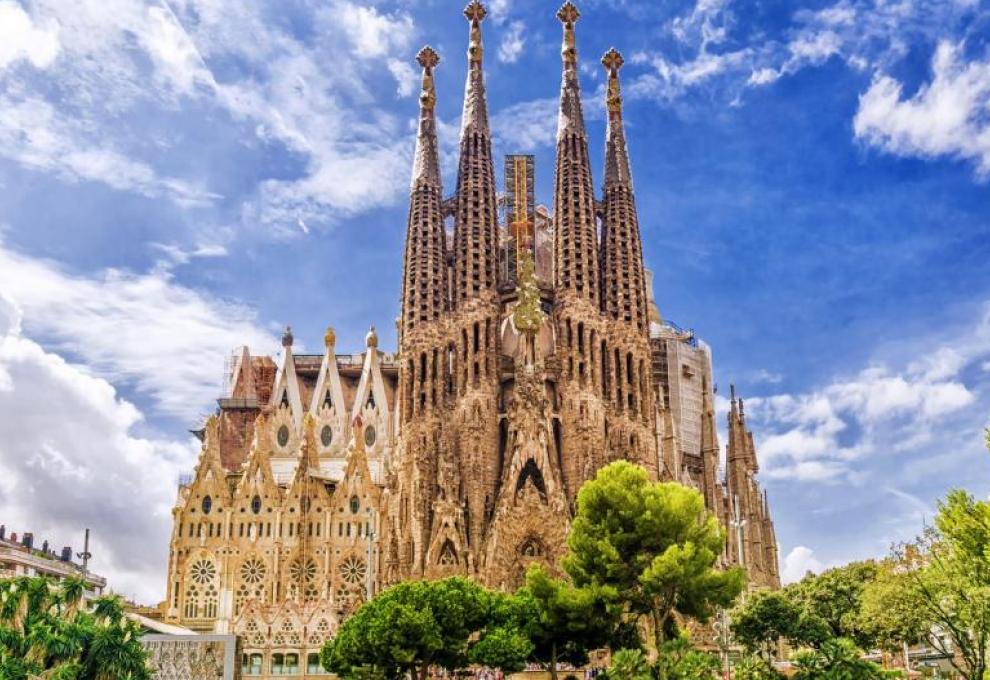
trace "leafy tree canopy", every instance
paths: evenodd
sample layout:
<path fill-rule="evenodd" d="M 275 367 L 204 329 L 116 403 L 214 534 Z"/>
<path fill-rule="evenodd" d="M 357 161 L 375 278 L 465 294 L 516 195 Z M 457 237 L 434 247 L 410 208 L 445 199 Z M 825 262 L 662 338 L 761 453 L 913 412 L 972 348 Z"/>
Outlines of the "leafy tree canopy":
<path fill-rule="evenodd" d="M 525 586 L 517 594 L 521 617 L 520 625 L 533 645 L 532 660 L 545 664 L 549 668 L 552 679 L 556 680 L 556 664 L 561 661 L 580 666 L 588 661 L 588 650 L 606 647 L 612 639 L 621 614 L 621 604 L 617 600 L 613 589 L 594 585 L 576 587 L 565 581 L 552 578 L 541 565 L 533 565 L 527 573 Z"/>
<path fill-rule="evenodd" d="M 942 634 L 927 637 L 932 644 L 946 654 L 957 671 L 970 680 L 983 680 L 987 671 L 988 644 L 990 640 L 990 501 L 978 501 L 964 491 L 952 491 L 940 505 L 934 526 L 928 530 L 914 543 L 903 546 L 895 552 L 891 567 L 894 574 L 887 585 L 894 598 L 893 605 L 904 611 L 913 610 L 917 619 L 906 624 L 908 628 L 930 626 Z"/>
<path fill-rule="evenodd" d="M 758 591 L 739 604 L 733 612 L 731 618 L 731 629 L 734 639 L 749 651 L 768 659 L 772 659 L 778 640 L 783 639 L 795 646 L 819 646 L 832 635 L 827 625 L 819 616 L 802 608 L 804 602 L 795 596 L 792 588 L 778 591 Z"/>
<path fill-rule="evenodd" d="M 717 606 L 729 606 L 744 587 L 745 573 L 739 568 L 721 571 L 714 566 L 723 549 L 725 534 L 717 519 L 706 512 L 702 494 L 677 483 L 652 483 L 644 469 L 625 461 L 618 461 L 603 468 L 579 491 L 577 512 L 568 538 L 570 552 L 564 560 L 564 567 L 578 586 L 603 586 L 612 588 L 633 614 L 649 617 L 657 649 L 661 647 L 672 631 L 675 613 L 706 622 Z"/>
<path fill-rule="evenodd" d="M 340 627 L 336 636 L 325 645 L 321 653 L 321 661 L 326 669 L 345 677 L 366 677 L 369 672 L 396 679 L 409 671 L 417 679 L 425 678 L 429 666 L 438 666 L 452 671 L 474 663 L 501 668 L 507 672 L 518 671 L 532 652 L 532 645 L 516 625 L 519 618 L 517 606 L 509 596 L 492 592 L 465 578 L 456 577 L 437 581 L 404 582 L 386 590 L 364 605 Z"/>
<path fill-rule="evenodd" d="M 903 643 L 915 644 L 927 639 L 933 622 L 917 601 L 911 576 L 895 560 L 886 560 L 880 564 L 874 579 L 866 585 L 862 595 L 859 628 L 882 648 L 891 651 L 900 649 Z"/>
<path fill-rule="evenodd" d="M 140 627 L 126 618 L 121 602 L 115 597 L 103 597 L 87 602 L 83 599 L 85 585 L 81 579 L 71 578 L 57 584 L 40 577 L 20 577 L 0 581 L 0 678 L 7 680 L 33 680 L 40 677 L 49 680 L 148 680 L 151 676 L 147 664 L 146 654 L 139 641 Z"/>
<path fill-rule="evenodd" d="M 796 654 L 794 680 L 881 680 L 892 675 L 883 671 L 880 666 L 861 658 L 860 651 L 854 642 L 845 638 L 832 638 L 823 643 L 820 649 L 800 652 Z"/>
<path fill-rule="evenodd" d="M 806 618 L 805 639 L 796 639 L 799 643 L 815 646 L 821 645 L 827 638 L 842 637 L 849 638 L 862 649 L 870 649 L 876 642 L 873 636 L 861 627 L 862 619 L 860 615 L 864 587 L 875 579 L 879 568 L 874 561 L 863 561 L 829 569 L 818 575 L 809 574 L 799 582 L 785 588 L 785 595 L 795 603 Z M 827 627 L 827 634 L 823 636 L 817 628 L 816 618 Z"/>

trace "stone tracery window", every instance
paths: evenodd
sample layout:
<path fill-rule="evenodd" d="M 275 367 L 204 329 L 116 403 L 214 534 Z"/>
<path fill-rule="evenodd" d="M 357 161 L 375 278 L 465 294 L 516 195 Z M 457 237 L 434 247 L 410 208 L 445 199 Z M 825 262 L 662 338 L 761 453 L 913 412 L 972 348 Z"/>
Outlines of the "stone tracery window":
<path fill-rule="evenodd" d="M 184 605 L 183 612 L 185 617 L 190 619 L 201 618 L 211 619 L 216 617 L 218 613 L 219 595 L 216 583 L 217 570 L 213 562 L 205 557 L 197 560 L 190 565 L 186 584 Z"/>
<path fill-rule="evenodd" d="M 349 556 L 341 565 L 340 570 L 341 576 L 346 583 L 356 584 L 361 582 L 365 579 L 367 572 L 367 568 L 363 560 L 354 556 Z"/>
<path fill-rule="evenodd" d="M 314 581 L 316 577 L 317 566 L 314 560 L 309 557 L 304 558 L 298 558 L 291 563 L 290 568 L 290 574 L 293 580 L 297 582 L 303 582 L 308 583 Z"/>
<path fill-rule="evenodd" d="M 191 565 L 189 573 L 192 580 L 196 583 L 201 585 L 213 581 L 216 575 L 216 567 L 210 560 L 202 559 L 195 562 Z"/>

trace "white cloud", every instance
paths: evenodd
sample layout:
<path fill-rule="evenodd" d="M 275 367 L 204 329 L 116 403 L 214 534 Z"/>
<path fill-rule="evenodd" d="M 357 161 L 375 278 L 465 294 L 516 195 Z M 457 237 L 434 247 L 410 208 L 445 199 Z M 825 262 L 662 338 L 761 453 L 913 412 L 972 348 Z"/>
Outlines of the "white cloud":
<path fill-rule="evenodd" d="M 746 411 L 757 434 L 760 461 L 765 475 L 770 478 L 812 481 L 865 481 L 871 467 L 863 463 L 885 455 L 922 455 L 948 421 L 975 403 L 977 393 L 960 378 L 963 370 L 970 365 L 979 366 L 990 356 L 990 311 L 989 307 L 978 323 L 954 338 L 934 347 L 927 341 L 918 343 L 919 358 L 898 371 L 880 363 L 870 366 L 849 377 L 843 377 L 810 392 L 795 395 L 787 394 L 746 400 Z"/>
<path fill-rule="evenodd" d="M 167 7 L 149 7 L 147 29 L 139 36 L 156 66 L 156 74 L 180 93 L 190 94 L 198 82 L 206 86 L 214 85 L 213 77 L 189 36 Z"/>
<path fill-rule="evenodd" d="M 164 590 L 164 567 L 167 562 L 171 507 L 175 500 L 177 474 L 190 468 L 195 459 L 195 443 L 157 440 L 136 436 L 133 431 L 143 418 L 133 405 L 118 398 L 111 384 L 63 361 L 20 333 L 16 306 L 0 295 L 0 409 L 5 414 L 0 420 L 0 513 L 10 531 L 33 531 L 37 543 L 49 539 L 56 550 L 67 544 L 80 551 L 83 530 L 93 529 L 91 569 L 108 577 L 111 589 L 147 602 L 157 602 Z"/>
<path fill-rule="evenodd" d="M 764 368 L 754 372 L 752 380 L 757 383 L 778 384 L 782 382 L 784 376 L 779 373 L 770 371 Z"/>
<path fill-rule="evenodd" d="M 171 147 L 205 119 L 233 117 L 247 147 L 256 141 L 285 147 L 300 162 L 298 175 L 281 173 L 277 182 L 260 178 L 244 202 L 243 224 L 263 226 L 268 233 L 298 233 L 298 220 L 313 224 L 392 203 L 404 194 L 409 173 L 395 170 L 411 152 L 412 133 L 403 119 L 390 115 L 377 89 L 383 72 L 392 72 L 402 97 L 413 92 L 411 41 L 417 31 L 409 14 L 402 10 L 388 12 L 347 0 L 333 0 L 307 9 L 311 30 L 301 35 L 282 23 L 269 21 L 271 8 L 262 3 L 228 3 L 215 0 L 179 0 L 166 6 L 128 0 L 36 0 L 36 30 L 57 29 L 59 57 L 38 81 L 9 81 L 0 124 L 0 153 L 35 170 L 51 172 L 64 181 L 95 180 L 124 191 L 172 198 L 184 206 L 201 204 L 217 197 L 202 185 L 202 168 L 159 170 Z M 164 119 L 171 124 L 167 131 L 157 127 Z M 220 80 L 211 70 L 222 64 Z"/>
<path fill-rule="evenodd" d="M 9 0 L 2 0 L 0 4 L 0 70 L 20 59 L 25 59 L 37 68 L 47 68 L 56 58 L 60 49 L 57 21 L 47 21 L 42 25 L 36 25 L 27 12 L 16 3 Z"/>
<path fill-rule="evenodd" d="M 343 29 L 343 34 L 347 36 L 354 47 L 359 58 L 385 57 L 399 49 L 407 47 L 414 28 L 412 20 L 407 14 L 383 14 L 373 7 L 367 7 L 346 1 L 333 2 L 335 15 Z"/>
<path fill-rule="evenodd" d="M 962 55 L 962 46 L 942 41 L 936 50 L 932 63 L 932 80 L 911 97 L 904 99 L 902 84 L 890 76 L 880 74 L 861 97 L 854 123 L 856 138 L 895 155 L 928 158 L 947 156 L 975 161 L 980 177 L 990 176 L 990 118 L 986 115 L 990 107 L 990 60 L 967 62 Z"/>
<path fill-rule="evenodd" d="M 0 96 L 0 154 L 34 170 L 52 173 L 68 182 L 92 181 L 99 182 L 118 190 L 135 192 L 150 197 L 167 197 L 182 205 L 201 205 L 216 199 L 216 195 L 181 179 L 160 176 L 147 164 L 132 159 L 114 150 L 108 141 L 88 138 L 86 123 L 64 117 L 49 103 L 40 99 L 15 101 Z"/>
<path fill-rule="evenodd" d="M 493 20 L 497 24 L 502 24 L 506 19 L 511 10 L 512 0 L 490 0 L 487 5 Z"/>
<path fill-rule="evenodd" d="M 387 65 L 390 72 L 395 79 L 397 84 L 397 95 L 401 97 L 407 97 L 416 92 L 419 79 L 417 72 L 409 63 L 395 59 L 390 59 Z"/>
<path fill-rule="evenodd" d="M 526 41 L 525 36 L 525 24 L 521 21 L 512 21 L 502 36 L 498 51 L 498 60 L 504 63 L 515 63 L 521 55 L 525 46 Z"/>
<path fill-rule="evenodd" d="M 808 573 L 820 573 L 824 568 L 822 562 L 816 558 L 813 550 L 805 546 L 796 546 L 787 555 L 784 560 L 784 564 L 781 572 L 782 580 L 785 584 L 792 583 L 799 581 Z"/>
<path fill-rule="evenodd" d="M 532 151 L 542 147 L 553 147 L 556 141 L 557 119 L 559 103 L 555 97 L 528 101 L 512 105 L 497 112 L 492 118 L 492 130 L 506 153 Z"/>
<path fill-rule="evenodd" d="M 123 382 L 152 397 L 162 411 L 191 422 L 208 409 L 221 390 L 223 361 L 236 346 L 247 343 L 257 352 L 273 351 L 279 346 L 276 338 L 258 326 L 254 311 L 237 303 L 217 299 L 171 281 L 167 272 L 156 270 L 144 275 L 112 269 L 95 278 L 69 274 L 51 262 L 31 259 L 0 247 L 0 287 L 24 312 L 24 325 L 33 337 L 40 338 L 60 352 L 79 357 L 89 369 L 107 380 Z"/>

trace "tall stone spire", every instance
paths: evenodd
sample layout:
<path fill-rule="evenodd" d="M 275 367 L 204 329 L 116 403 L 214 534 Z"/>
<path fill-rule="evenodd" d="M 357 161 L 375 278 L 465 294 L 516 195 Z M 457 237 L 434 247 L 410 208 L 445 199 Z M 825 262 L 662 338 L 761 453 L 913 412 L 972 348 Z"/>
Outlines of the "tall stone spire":
<path fill-rule="evenodd" d="M 402 331 L 404 335 L 412 332 L 420 325 L 439 319 L 447 309 L 446 291 L 445 234 L 441 209 L 442 195 L 435 113 L 436 97 L 433 72 L 439 61 L 439 55 L 428 45 L 419 52 L 417 60 L 422 68 L 422 91 L 420 97 L 420 120 L 413 166 L 410 205 L 407 230 L 402 305 Z"/>
<path fill-rule="evenodd" d="M 466 81 L 460 140 L 460 154 L 456 195 L 456 212 L 454 238 L 454 306 L 460 306 L 466 301 L 494 288 L 496 284 L 498 235 L 494 170 L 483 69 L 483 52 L 481 24 L 487 13 L 480 1 L 474 0 L 463 10 L 471 28 L 468 55 L 469 67 Z"/>
<path fill-rule="evenodd" d="M 625 60 L 613 47 L 601 58 L 607 74 L 606 102 L 608 114 L 605 155 L 603 216 L 601 249 L 602 273 L 602 299 L 604 311 L 612 318 L 635 325 L 640 332 L 647 333 L 648 327 L 647 298 L 641 240 L 622 116 L 622 101 L 618 73 Z"/>
<path fill-rule="evenodd" d="M 573 293 L 576 297 L 588 300 L 597 305 L 599 298 L 599 270 L 595 206 L 587 140 L 582 111 L 574 28 L 580 14 L 575 6 L 568 0 L 556 14 L 563 25 L 562 61 L 563 67 L 558 124 L 555 193 L 556 238 L 555 243 L 555 282 L 558 290 Z"/>

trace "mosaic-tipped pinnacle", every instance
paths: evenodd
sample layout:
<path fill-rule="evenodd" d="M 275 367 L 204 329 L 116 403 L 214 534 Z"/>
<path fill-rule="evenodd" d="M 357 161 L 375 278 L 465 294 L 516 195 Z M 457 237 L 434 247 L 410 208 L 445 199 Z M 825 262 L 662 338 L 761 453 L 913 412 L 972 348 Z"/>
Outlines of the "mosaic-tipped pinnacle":
<path fill-rule="evenodd" d="M 440 61 L 440 56 L 431 46 L 427 45 L 420 50 L 416 57 L 417 61 L 421 67 L 431 69 L 436 67 Z"/>
<path fill-rule="evenodd" d="M 557 13 L 557 17 L 561 22 L 573 24 L 578 20 L 581 15 L 576 6 L 569 0 L 563 4 Z"/>

